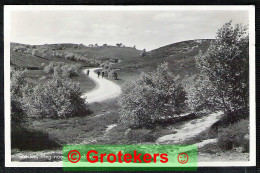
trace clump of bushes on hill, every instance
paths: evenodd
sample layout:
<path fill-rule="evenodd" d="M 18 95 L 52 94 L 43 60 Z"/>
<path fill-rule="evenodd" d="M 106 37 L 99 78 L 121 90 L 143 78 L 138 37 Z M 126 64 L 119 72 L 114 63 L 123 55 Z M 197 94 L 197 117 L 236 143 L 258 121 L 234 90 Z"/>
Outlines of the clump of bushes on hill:
<path fill-rule="evenodd" d="M 78 76 L 79 70 L 82 67 L 78 64 L 73 65 L 62 63 L 64 62 L 51 62 L 46 66 L 45 66 L 43 70 L 44 72 L 49 74 L 50 73 L 56 73 L 58 71 L 63 75 L 67 77 L 71 77 Z"/>
<path fill-rule="evenodd" d="M 37 49 L 33 49 L 32 51 L 32 55 L 35 56 L 41 56 L 42 55 L 40 51 Z"/>
<path fill-rule="evenodd" d="M 169 69 L 168 63 L 164 63 L 159 66 L 154 72 L 150 73 L 142 73 L 136 81 L 132 83 L 127 83 L 122 89 L 122 95 L 119 101 L 119 104 L 121 108 L 121 121 L 122 121 L 128 124 L 132 127 L 145 127 L 149 128 L 153 126 L 156 121 L 170 117 L 174 117 L 183 112 L 185 106 L 186 94 L 179 79 L 172 74 Z"/>
<path fill-rule="evenodd" d="M 70 117 L 81 115 L 85 115 L 89 113 L 86 105 L 84 101 L 81 97 L 81 92 L 78 84 L 74 83 L 68 78 L 64 77 L 61 73 L 57 72 L 50 81 L 49 79 L 46 83 L 36 85 L 31 91 L 24 95 L 23 102 L 23 108 L 29 116 L 40 117 L 63 118 Z"/>
<path fill-rule="evenodd" d="M 230 150 L 235 148 L 242 147 L 242 151 L 245 152 L 249 152 L 249 120 L 247 119 L 243 119 L 238 122 L 228 126 L 229 127 L 224 127 L 219 129 L 218 136 L 218 144 L 221 149 L 226 150 Z"/>
<path fill-rule="evenodd" d="M 15 46 L 13 49 L 14 52 L 27 52 L 27 48 L 24 46 Z"/>
<path fill-rule="evenodd" d="M 99 61 L 96 60 L 92 58 L 89 58 L 87 57 L 88 55 L 83 56 L 83 55 L 72 52 L 67 52 L 69 51 L 64 52 L 54 51 L 52 52 L 52 56 L 61 58 L 66 59 L 73 61 L 77 61 L 84 62 L 88 64 L 88 66 L 99 66 Z"/>

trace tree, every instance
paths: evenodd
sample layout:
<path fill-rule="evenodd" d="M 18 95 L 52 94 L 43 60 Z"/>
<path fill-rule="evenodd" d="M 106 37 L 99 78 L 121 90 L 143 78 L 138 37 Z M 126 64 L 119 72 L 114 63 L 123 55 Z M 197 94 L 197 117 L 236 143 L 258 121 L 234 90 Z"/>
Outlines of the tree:
<path fill-rule="evenodd" d="M 120 47 L 124 44 L 120 43 L 117 43 L 116 46 L 118 47 Z"/>
<path fill-rule="evenodd" d="M 128 83 L 123 87 L 122 91 L 122 95 L 119 102 L 121 109 L 121 120 L 131 125 L 150 127 L 157 121 L 165 118 L 177 116 L 177 114 L 181 113 L 185 105 L 186 95 L 178 77 L 174 77 L 172 73 L 169 70 L 168 64 L 164 63 L 159 66 L 154 72 L 150 73 L 142 73 L 140 77 L 136 81 L 132 83 Z"/>
<path fill-rule="evenodd" d="M 214 96 L 217 101 L 215 104 L 217 107 L 221 108 L 225 111 L 227 115 L 231 115 L 244 114 L 248 113 L 249 107 L 249 39 L 248 28 L 240 24 L 233 26 L 231 21 L 222 26 L 218 31 L 216 36 L 216 40 L 212 42 L 209 48 L 205 54 L 196 58 L 197 65 L 201 69 L 201 73 L 206 76 L 211 87 L 211 90 L 214 91 Z M 206 85 L 207 87 L 210 85 Z"/>

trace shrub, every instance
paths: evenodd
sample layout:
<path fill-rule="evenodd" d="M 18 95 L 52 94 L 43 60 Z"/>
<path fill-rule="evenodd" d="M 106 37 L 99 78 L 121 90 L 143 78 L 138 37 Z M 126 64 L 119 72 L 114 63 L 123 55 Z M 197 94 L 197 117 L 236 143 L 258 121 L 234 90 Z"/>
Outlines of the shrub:
<path fill-rule="evenodd" d="M 218 144 L 221 149 L 226 150 L 230 150 L 237 147 L 243 147 L 245 153 L 249 151 L 249 120 L 247 119 L 243 119 L 238 122 L 228 126 L 229 127 L 220 128 L 218 134 Z"/>
<path fill-rule="evenodd" d="M 14 52 L 27 52 L 27 47 L 25 46 L 15 46 L 13 49 Z"/>
<path fill-rule="evenodd" d="M 78 64 L 72 65 L 66 64 L 62 62 L 50 62 L 49 65 L 45 66 L 43 70 L 46 73 L 59 73 L 60 76 L 71 77 L 78 76 L 79 70 L 82 67 Z"/>
<path fill-rule="evenodd" d="M 24 92 L 26 85 L 27 84 L 25 79 L 26 75 L 26 71 L 24 70 L 19 70 L 11 69 L 11 118 L 12 122 L 19 122 L 23 121 L 24 117 L 24 113 L 22 107 L 23 92 Z"/>
<path fill-rule="evenodd" d="M 121 106 L 121 121 L 125 122 L 132 126 L 137 126 L 152 127 L 155 122 L 159 120 L 170 116 L 173 117 L 177 114 L 181 113 L 185 105 L 186 94 L 178 78 L 173 76 L 173 74 L 169 71 L 168 64 L 164 63 L 159 66 L 155 72 L 149 73 L 142 73 L 140 77 L 135 82 L 131 83 L 127 83 L 122 89 L 122 95 L 119 101 L 119 105 Z"/>
<path fill-rule="evenodd" d="M 35 49 L 32 50 L 32 55 L 35 56 L 41 56 L 41 54 L 39 50 Z"/>
<path fill-rule="evenodd" d="M 74 60 L 75 60 L 75 54 L 70 52 L 66 52 L 65 56 L 64 57 L 65 59 Z"/>
<path fill-rule="evenodd" d="M 38 117 L 42 117 L 63 118 L 70 117 L 80 115 L 84 115 L 88 113 L 87 106 L 84 101 L 81 97 L 81 92 L 78 84 L 74 83 L 68 78 L 64 78 L 64 76 L 59 76 L 59 73 L 56 73 L 53 78 L 54 79 L 49 80 L 45 83 L 36 85 L 33 89 L 29 94 L 24 96 L 23 103 L 24 101 L 23 107 L 27 114 L 31 116 Z"/>

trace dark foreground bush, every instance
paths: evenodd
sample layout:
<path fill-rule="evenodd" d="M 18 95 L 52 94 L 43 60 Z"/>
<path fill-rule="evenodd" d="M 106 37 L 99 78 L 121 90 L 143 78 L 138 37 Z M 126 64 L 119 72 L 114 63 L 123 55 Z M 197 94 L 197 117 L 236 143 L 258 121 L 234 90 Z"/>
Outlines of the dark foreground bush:
<path fill-rule="evenodd" d="M 52 140 L 48 137 L 48 134 L 38 131 L 28 130 L 18 125 L 12 125 L 11 134 L 11 147 L 12 149 L 15 148 L 23 150 L 29 150 L 34 151 L 48 149 L 52 149 L 61 147 L 59 144 Z"/>
<path fill-rule="evenodd" d="M 23 107 L 27 114 L 32 117 L 41 117 L 62 118 L 86 115 L 90 113 L 87 108 L 84 99 L 81 98 L 81 92 L 78 84 L 72 81 L 68 78 L 64 78 L 64 76 L 60 76 L 59 77 L 57 73 L 52 79 L 43 84 L 39 84 L 34 87 L 31 92 L 24 96 L 23 103 Z"/>
<path fill-rule="evenodd" d="M 248 119 L 244 119 L 227 127 L 219 129 L 218 136 L 218 144 L 221 149 L 226 150 L 230 150 L 238 147 L 242 147 L 244 151 L 245 152 L 249 152 L 249 121 Z"/>
<path fill-rule="evenodd" d="M 127 134 L 127 139 L 128 137 L 129 141 L 134 142 L 153 142 L 157 139 L 155 135 L 150 131 L 152 130 L 142 129 L 131 129 Z"/>

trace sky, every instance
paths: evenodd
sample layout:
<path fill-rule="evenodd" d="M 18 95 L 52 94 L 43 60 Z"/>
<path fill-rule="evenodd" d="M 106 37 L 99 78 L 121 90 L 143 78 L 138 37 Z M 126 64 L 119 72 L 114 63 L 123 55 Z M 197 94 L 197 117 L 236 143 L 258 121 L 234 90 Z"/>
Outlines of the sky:
<path fill-rule="evenodd" d="M 74 43 L 78 44 L 82 43 L 86 45 L 98 43 L 98 45 L 108 44 L 109 45 L 114 45 L 117 43 L 122 43 L 127 46 L 135 46 L 139 49 L 143 49 L 150 50 L 177 42 L 196 39 L 209 39 L 214 38 L 217 31 L 223 24 L 232 20 L 234 24 L 239 23 L 248 24 L 248 11 L 234 11 L 228 10 L 222 11 L 218 10 L 212 11 L 187 10 L 151 11 L 110 11 L 96 11 L 90 10 L 72 11 L 36 10 L 29 10 L 25 11 L 12 11 L 10 21 L 11 26 L 10 37 L 11 41 L 26 44 L 41 44 L 64 43 Z"/>

